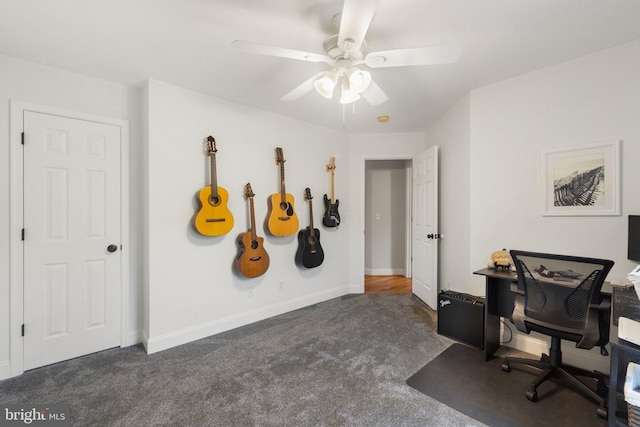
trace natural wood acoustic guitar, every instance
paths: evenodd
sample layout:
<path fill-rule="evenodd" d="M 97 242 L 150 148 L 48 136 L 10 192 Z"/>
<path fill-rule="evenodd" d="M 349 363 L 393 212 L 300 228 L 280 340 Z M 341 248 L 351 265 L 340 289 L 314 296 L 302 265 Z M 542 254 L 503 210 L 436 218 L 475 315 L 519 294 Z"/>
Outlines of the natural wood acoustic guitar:
<path fill-rule="evenodd" d="M 228 233 L 233 227 L 234 223 L 234 219 L 227 205 L 229 197 L 227 192 L 224 188 L 217 185 L 216 151 L 217 153 L 216 142 L 213 136 L 208 136 L 206 144 L 206 149 L 210 159 L 210 177 L 211 181 L 210 185 L 202 188 L 199 193 L 199 199 L 201 204 L 201 208 L 195 218 L 195 227 L 197 231 L 206 236 L 219 236 Z"/>
<path fill-rule="evenodd" d="M 251 223 L 249 231 L 240 234 L 238 238 L 239 252 L 234 262 L 234 268 L 247 278 L 254 278 L 263 275 L 268 269 L 270 261 L 269 256 L 264 248 L 263 243 L 264 239 L 256 234 L 253 192 L 250 183 L 245 184 L 245 195 L 248 199 L 250 204 L 250 219 Z"/>
<path fill-rule="evenodd" d="M 280 192 L 272 195 L 269 200 L 269 213 L 267 225 L 268 231 L 275 236 L 286 236 L 294 234 L 299 230 L 299 221 L 294 209 L 294 197 L 285 191 L 285 178 L 284 165 L 285 161 L 282 148 L 278 147 L 276 150 L 276 162 L 280 168 Z"/>
<path fill-rule="evenodd" d="M 324 259 L 324 253 L 320 241 L 320 233 L 318 229 L 314 228 L 313 217 L 312 198 L 310 188 L 305 188 L 305 199 L 309 205 L 309 221 L 310 225 L 305 229 L 298 232 L 298 249 L 296 255 L 296 263 L 307 268 L 314 268 L 320 266 Z"/>

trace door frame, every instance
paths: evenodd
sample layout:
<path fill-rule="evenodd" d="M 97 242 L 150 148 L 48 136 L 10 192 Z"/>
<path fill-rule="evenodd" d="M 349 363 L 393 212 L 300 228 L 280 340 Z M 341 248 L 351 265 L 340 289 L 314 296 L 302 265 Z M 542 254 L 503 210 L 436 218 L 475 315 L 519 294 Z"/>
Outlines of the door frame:
<path fill-rule="evenodd" d="M 359 211 L 358 215 L 362 225 L 362 249 L 359 255 L 360 265 L 360 273 L 359 285 L 357 289 L 353 289 L 354 292 L 360 293 L 364 293 L 365 259 L 366 242 L 364 238 L 365 234 L 365 210 L 366 206 L 365 199 L 365 195 L 366 191 L 360 191 L 358 201 Z M 367 154 L 360 157 L 358 175 L 359 179 L 358 188 L 365 188 L 366 182 L 366 161 L 402 160 L 411 162 L 412 157 L 408 155 Z M 411 211 L 407 211 L 405 230 L 405 266 L 409 268 L 405 273 L 405 277 L 411 277 L 411 267 L 412 263 L 411 246 Z M 411 209 L 412 203 L 412 175 L 410 170 L 405 180 L 406 202 L 406 209 Z M 407 174 L 407 169 L 412 167 L 405 165 L 405 174 Z"/>
<path fill-rule="evenodd" d="M 21 375 L 24 371 L 24 343 L 22 335 L 22 325 L 24 321 L 24 278 L 23 274 L 24 258 L 22 235 L 24 212 L 24 185 L 23 172 L 24 152 L 22 142 L 22 134 L 24 127 L 23 117 L 26 111 L 118 126 L 120 130 L 121 153 L 120 158 L 121 245 L 124 251 L 130 250 L 129 235 L 129 121 L 20 101 L 10 99 L 10 106 L 10 216 L 10 332 L 10 362 L 9 371 L 4 375 L 0 371 L 0 379 Z M 126 252 L 121 258 L 121 313 L 122 319 L 120 345 L 126 347 L 129 328 L 129 256 Z"/>

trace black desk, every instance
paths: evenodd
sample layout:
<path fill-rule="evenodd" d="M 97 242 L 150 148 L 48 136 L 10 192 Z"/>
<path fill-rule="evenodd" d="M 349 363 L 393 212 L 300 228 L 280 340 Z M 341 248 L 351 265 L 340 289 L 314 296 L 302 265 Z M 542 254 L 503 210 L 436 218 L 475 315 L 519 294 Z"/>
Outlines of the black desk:
<path fill-rule="evenodd" d="M 484 353 L 485 361 L 490 359 L 500 346 L 500 317 L 510 318 L 513 310 L 515 299 L 515 294 L 512 290 L 512 286 L 516 287 L 517 281 L 517 276 L 515 272 L 505 271 L 489 268 L 485 268 L 474 272 L 476 274 L 485 276 L 485 302 L 484 325 Z"/>

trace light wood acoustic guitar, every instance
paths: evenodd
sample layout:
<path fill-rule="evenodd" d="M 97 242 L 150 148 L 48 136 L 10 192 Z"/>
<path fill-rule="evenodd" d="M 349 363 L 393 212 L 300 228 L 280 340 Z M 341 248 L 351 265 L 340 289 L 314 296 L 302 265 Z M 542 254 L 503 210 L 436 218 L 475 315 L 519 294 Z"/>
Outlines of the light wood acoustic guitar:
<path fill-rule="evenodd" d="M 247 278 L 254 278 L 263 275 L 268 269 L 270 261 L 269 256 L 264 248 L 263 243 L 264 239 L 257 236 L 256 232 L 253 193 L 250 183 L 245 184 L 245 195 L 248 199 L 250 204 L 250 219 L 251 223 L 249 231 L 240 234 L 237 240 L 239 247 L 239 252 L 234 262 L 234 268 Z"/>
<path fill-rule="evenodd" d="M 320 241 L 320 233 L 318 229 L 314 228 L 313 218 L 312 197 L 310 189 L 306 187 L 305 192 L 305 199 L 309 205 L 310 226 L 305 229 L 298 232 L 298 249 L 296 255 L 296 263 L 307 268 L 314 268 L 319 266 L 323 263 L 324 257 L 324 253 Z"/>
<path fill-rule="evenodd" d="M 294 234 L 299 230 L 299 221 L 294 209 L 294 197 L 285 191 L 285 178 L 284 165 L 285 161 L 282 148 L 278 147 L 276 150 L 276 162 L 280 168 L 280 192 L 272 195 L 269 200 L 269 213 L 267 225 L 268 231 L 275 236 L 286 236 Z"/>
<path fill-rule="evenodd" d="M 334 191 L 334 187 L 335 161 L 335 157 L 331 157 L 329 164 L 326 165 L 326 169 L 331 175 L 330 198 L 325 193 L 324 197 L 325 211 L 323 217 L 323 225 L 326 227 L 338 227 L 340 223 L 340 215 L 338 211 L 339 200 L 335 199 Z"/>
<path fill-rule="evenodd" d="M 195 217 L 195 227 L 197 231 L 206 236 L 219 236 L 227 233 L 234 227 L 234 219 L 227 205 L 229 197 L 227 192 L 224 188 L 217 185 L 216 153 L 217 151 L 215 140 L 213 136 L 208 136 L 206 144 L 206 149 L 210 159 L 210 170 L 211 184 L 201 189 L 199 193 L 199 199 L 202 207 Z"/>

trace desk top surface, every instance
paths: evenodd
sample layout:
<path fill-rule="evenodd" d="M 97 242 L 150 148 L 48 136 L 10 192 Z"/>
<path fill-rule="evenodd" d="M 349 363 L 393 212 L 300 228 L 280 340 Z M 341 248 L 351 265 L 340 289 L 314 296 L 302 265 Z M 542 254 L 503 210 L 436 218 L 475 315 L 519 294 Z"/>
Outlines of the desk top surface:
<path fill-rule="evenodd" d="M 502 279 L 517 281 L 517 274 L 509 270 L 506 271 L 493 268 L 487 268 L 489 267 L 478 270 L 474 272 L 474 274 L 481 275 Z"/>
<path fill-rule="evenodd" d="M 505 271 L 487 267 L 476 271 L 473 274 L 481 275 L 494 278 L 514 281 L 515 283 L 517 280 L 517 273 L 510 271 Z M 612 295 L 612 286 L 610 282 L 605 281 L 601 289 L 601 294 Z"/>

